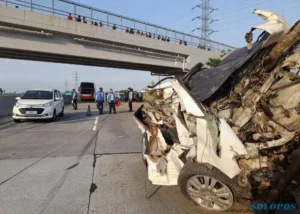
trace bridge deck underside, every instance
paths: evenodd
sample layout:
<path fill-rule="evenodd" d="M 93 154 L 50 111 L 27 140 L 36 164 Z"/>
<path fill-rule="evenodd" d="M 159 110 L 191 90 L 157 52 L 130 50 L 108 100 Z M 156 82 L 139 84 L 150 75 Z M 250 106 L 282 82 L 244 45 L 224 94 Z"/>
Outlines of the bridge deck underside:
<path fill-rule="evenodd" d="M 178 69 L 167 67 L 152 65 L 134 63 L 117 61 L 109 60 L 106 59 L 104 60 L 97 58 L 84 57 L 70 56 L 62 54 L 53 54 L 42 52 L 28 51 L 18 49 L 14 49 L 4 48 L 0 47 L 0 58 L 4 58 L 24 60 L 38 61 L 49 62 L 69 64 L 84 65 L 102 67 L 106 67 L 126 69 L 139 70 L 154 72 L 160 74 L 167 74 L 174 75 L 180 73 L 182 73 L 182 69 Z"/>

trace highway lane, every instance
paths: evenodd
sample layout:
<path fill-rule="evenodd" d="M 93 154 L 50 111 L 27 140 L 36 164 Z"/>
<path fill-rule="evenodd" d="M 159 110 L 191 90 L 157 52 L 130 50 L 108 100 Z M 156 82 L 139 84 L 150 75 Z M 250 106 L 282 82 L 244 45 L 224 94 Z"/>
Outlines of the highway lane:
<path fill-rule="evenodd" d="M 147 180 L 146 171 L 141 159 L 141 134 L 125 103 L 117 109 L 118 113 L 109 115 L 106 107 L 104 115 L 98 115 L 94 104 L 91 104 L 92 110 L 92 117 L 86 117 L 87 103 L 80 103 L 78 111 L 73 111 L 70 107 L 66 108 L 65 118 L 59 118 L 56 122 L 52 123 L 46 121 L 36 122 L 26 122 L 18 124 L 10 124 L 6 126 L 0 126 L 0 214 L 71 213 L 168 213 L 198 213 L 193 204 L 183 197 L 177 187 L 159 187 L 151 185 Z M 139 104 L 135 104 L 136 109 Z"/>

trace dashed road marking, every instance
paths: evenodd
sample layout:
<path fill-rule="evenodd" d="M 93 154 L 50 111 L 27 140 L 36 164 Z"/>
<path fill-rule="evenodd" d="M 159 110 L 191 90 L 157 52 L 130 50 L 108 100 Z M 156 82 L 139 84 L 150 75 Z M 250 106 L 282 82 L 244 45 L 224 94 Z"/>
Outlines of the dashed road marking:
<path fill-rule="evenodd" d="M 95 131 L 97 126 L 98 121 L 98 117 L 96 117 L 95 122 L 95 124 L 93 128 L 93 131 Z"/>

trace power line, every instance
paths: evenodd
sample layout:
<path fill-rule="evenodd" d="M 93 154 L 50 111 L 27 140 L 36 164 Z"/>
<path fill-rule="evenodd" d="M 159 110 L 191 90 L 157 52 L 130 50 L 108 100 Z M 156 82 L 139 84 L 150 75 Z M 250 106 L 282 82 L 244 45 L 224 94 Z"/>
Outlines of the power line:
<path fill-rule="evenodd" d="M 224 11 L 228 10 L 233 9 L 246 4 L 249 3 L 249 0 L 243 0 L 245 1 L 241 1 L 235 4 L 226 4 L 218 6 L 219 9 L 223 11 Z M 255 0 L 253 0 L 251 2 L 252 4 Z M 264 1 L 262 0 L 256 0 L 257 1 Z"/>
<path fill-rule="evenodd" d="M 210 4 L 210 0 L 202 0 L 202 3 L 195 6 L 191 9 L 194 10 L 195 8 L 199 8 L 203 11 L 202 12 L 201 16 L 198 16 L 191 20 L 193 21 L 197 19 L 201 20 L 201 26 L 196 28 L 191 32 L 193 32 L 197 30 L 201 30 L 201 36 L 205 41 L 210 40 L 210 35 L 217 31 L 212 30 L 210 26 L 213 22 L 214 22 L 219 20 L 212 19 L 210 14 L 214 11 L 218 9 L 214 8 L 212 8 Z"/>
<path fill-rule="evenodd" d="M 247 18 L 239 19 L 231 20 L 226 22 L 222 22 L 222 24 L 223 26 L 227 24 L 234 23 L 242 22 L 248 20 L 256 19 L 258 17 L 256 16 L 248 17 L 247 15 Z M 282 14 L 280 13 L 296 9 L 296 8 L 300 8 L 298 7 L 294 7 L 292 8 L 284 8 L 286 9 L 279 11 L 281 12 L 277 14 L 282 15 Z M 253 15 L 252 13 L 251 15 Z"/>
<path fill-rule="evenodd" d="M 215 15 L 221 20 L 219 21 L 223 21 L 227 19 L 228 18 L 244 17 L 246 16 L 253 15 L 249 13 L 245 14 L 245 11 L 241 10 L 243 9 L 239 9 L 235 11 L 239 11 L 243 13 L 233 13 L 236 15 L 231 16 L 227 14 L 222 15 L 224 14 L 223 13 L 217 14 Z M 245 8 L 251 8 L 253 5 L 253 9 L 255 9 L 256 6 L 260 4 L 255 4 L 251 5 L 247 5 L 249 6 Z M 293 3 L 297 1 L 293 0 L 286 0 L 285 5 L 288 3 Z M 271 8 L 271 10 L 274 9 L 274 1 L 273 4 Z M 279 8 L 282 9 L 282 5 L 276 5 L 281 7 Z M 221 15 L 221 16 L 218 15 L 222 14 Z M 273 0 L 275 1 L 277 0 Z M 278 3 L 280 3 L 279 1 Z M 276 6 L 275 8 L 277 8 Z"/>

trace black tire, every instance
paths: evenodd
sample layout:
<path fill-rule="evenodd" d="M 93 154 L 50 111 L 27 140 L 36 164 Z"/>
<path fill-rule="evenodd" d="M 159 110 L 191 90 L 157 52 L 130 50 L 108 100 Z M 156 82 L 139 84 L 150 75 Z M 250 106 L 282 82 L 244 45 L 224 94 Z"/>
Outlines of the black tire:
<path fill-rule="evenodd" d="M 236 191 L 238 183 L 237 183 L 236 179 L 231 179 L 228 177 L 223 173 L 221 171 L 214 167 L 211 169 L 206 166 L 202 164 L 196 163 L 186 163 L 182 169 L 181 168 L 180 174 L 178 180 L 178 184 L 183 195 L 192 201 L 197 207 L 198 208 L 203 211 L 213 213 L 220 213 L 227 212 L 234 208 L 236 205 L 236 201 L 237 191 Z M 201 176 L 201 175 L 209 177 L 214 179 L 222 183 L 228 187 L 232 194 L 233 198 L 231 207 L 225 210 L 220 211 L 212 210 L 205 208 L 198 204 L 190 197 L 188 192 L 187 190 L 188 180 L 194 176 L 197 175 Z"/>
<path fill-rule="evenodd" d="M 64 115 L 64 108 L 63 106 L 62 111 L 60 114 L 60 117 L 63 117 Z"/>
<path fill-rule="evenodd" d="M 14 119 L 14 122 L 17 123 L 21 123 L 21 120 L 17 119 Z"/>
<path fill-rule="evenodd" d="M 55 122 L 57 117 L 56 113 L 56 109 L 54 109 L 53 115 L 51 119 L 52 122 Z"/>

